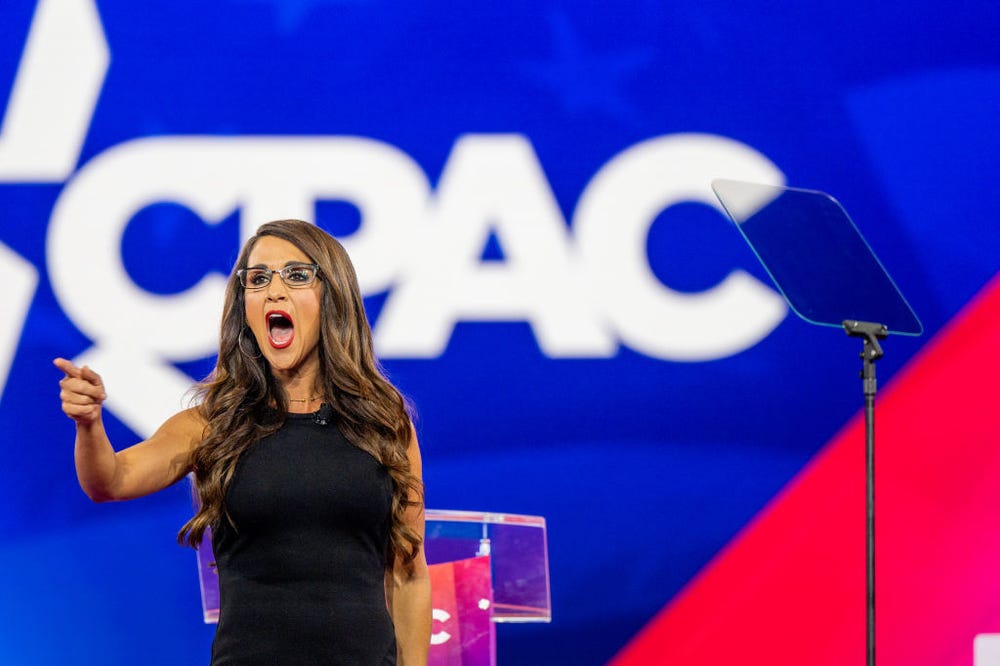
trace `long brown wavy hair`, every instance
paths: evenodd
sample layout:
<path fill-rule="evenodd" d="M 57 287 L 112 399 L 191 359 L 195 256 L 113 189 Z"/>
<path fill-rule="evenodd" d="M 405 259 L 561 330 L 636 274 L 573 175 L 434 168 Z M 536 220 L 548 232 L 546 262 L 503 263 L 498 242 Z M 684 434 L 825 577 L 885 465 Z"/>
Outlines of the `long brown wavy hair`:
<path fill-rule="evenodd" d="M 249 256 L 259 238 L 270 235 L 292 243 L 319 266 L 318 279 L 322 282 L 319 353 L 323 400 L 333 408 L 341 431 L 349 442 L 372 455 L 387 469 L 392 481 L 392 520 L 388 562 L 400 556 L 405 569 L 410 572 L 423 539 L 403 522 L 407 507 L 423 505 L 423 486 L 411 471 L 407 453 L 412 428 L 408 405 L 398 390 L 387 380 L 376 357 L 355 271 L 343 246 L 322 229 L 301 220 L 279 220 L 262 225 L 242 249 L 227 285 L 221 328 L 219 355 L 214 372 L 198 386 L 199 409 L 207 425 L 204 439 L 192 454 L 191 462 L 198 505 L 196 515 L 181 528 L 177 541 L 197 548 L 207 528 L 218 529 L 223 519 L 232 524 L 224 502 L 239 456 L 253 444 L 280 428 L 288 407 L 288 395 L 274 378 L 246 321 L 244 291 L 234 270 L 246 268 Z"/>

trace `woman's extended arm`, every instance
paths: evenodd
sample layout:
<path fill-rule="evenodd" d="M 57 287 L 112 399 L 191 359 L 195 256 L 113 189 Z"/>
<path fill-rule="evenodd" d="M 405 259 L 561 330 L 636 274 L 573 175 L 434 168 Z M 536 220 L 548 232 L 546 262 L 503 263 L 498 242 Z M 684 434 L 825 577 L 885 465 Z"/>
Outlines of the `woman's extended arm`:
<path fill-rule="evenodd" d="M 76 422 L 75 460 L 79 483 L 86 494 L 96 502 L 126 499 L 144 496 L 166 487 L 183 477 L 188 472 L 190 453 L 202 438 L 205 424 L 196 409 L 185 410 L 168 419 L 149 439 L 116 453 L 104 429 L 102 417 L 102 404 L 106 396 L 100 376 L 85 365 L 81 368 L 60 357 L 53 362 L 66 375 L 60 382 L 62 410 Z"/>
<path fill-rule="evenodd" d="M 422 545 L 413 564 L 413 572 L 408 575 L 397 557 L 392 576 L 390 596 L 390 609 L 395 627 L 397 642 L 397 656 L 399 666 L 422 666 L 427 665 L 431 630 L 431 586 L 424 549 Z M 411 506 L 407 511 L 406 521 L 409 527 L 423 537 L 425 533 L 423 501 L 417 506 Z M 422 479 L 422 467 L 418 443 L 414 432 L 408 448 L 411 471 L 418 479 Z"/>

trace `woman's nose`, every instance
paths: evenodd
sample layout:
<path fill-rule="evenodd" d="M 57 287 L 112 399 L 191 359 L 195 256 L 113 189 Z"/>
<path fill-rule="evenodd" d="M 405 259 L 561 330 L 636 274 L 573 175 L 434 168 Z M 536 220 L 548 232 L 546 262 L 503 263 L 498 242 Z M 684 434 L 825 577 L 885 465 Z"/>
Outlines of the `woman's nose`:
<path fill-rule="evenodd" d="M 286 291 L 286 287 L 281 279 L 275 274 L 266 288 L 266 294 L 267 300 L 275 301 L 285 299 L 287 295 Z"/>

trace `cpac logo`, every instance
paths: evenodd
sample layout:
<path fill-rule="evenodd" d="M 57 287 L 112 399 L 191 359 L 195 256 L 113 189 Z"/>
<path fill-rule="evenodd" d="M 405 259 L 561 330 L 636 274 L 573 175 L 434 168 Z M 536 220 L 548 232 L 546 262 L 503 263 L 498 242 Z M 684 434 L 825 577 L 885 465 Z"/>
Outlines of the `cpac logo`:
<path fill-rule="evenodd" d="M 181 203 L 211 225 L 239 210 L 242 237 L 247 238 L 263 220 L 288 217 L 313 218 L 317 200 L 343 200 L 361 210 L 361 228 L 342 240 L 356 262 L 364 293 L 389 292 L 374 329 L 377 350 L 382 357 L 432 358 L 442 354 L 458 321 L 528 321 L 543 353 L 553 358 L 611 358 L 622 344 L 652 357 L 680 362 L 722 358 L 749 348 L 769 334 L 788 313 L 781 297 L 742 270 L 733 270 L 722 282 L 700 293 L 680 293 L 659 281 L 650 268 L 644 244 L 652 221 L 668 206 L 691 201 L 717 206 L 707 183 L 718 177 L 782 184 L 784 176 L 766 157 L 744 144 L 715 135 L 685 134 L 656 137 L 627 148 L 599 170 L 581 193 L 569 224 L 565 221 L 529 139 L 521 135 L 462 135 L 456 141 L 435 189 L 413 158 L 384 142 L 354 136 L 245 137 L 165 136 L 116 144 L 73 172 L 110 57 L 93 0 L 42 0 L 38 5 L 0 136 L 0 179 L 9 182 L 66 182 L 48 225 L 47 258 L 52 286 L 63 310 L 95 345 L 78 360 L 100 368 L 119 396 L 143 395 L 142 404 L 121 397 L 107 405 L 138 432 L 148 434 L 175 406 L 191 380 L 170 364 L 212 355 L 225 276 L 209 273 L 187 291 L 171 295 L 151 294 L 134 283 L 123 266 L 120 239 L 135 213 L 157 202 Z M 23 288 L 29 299 L 37 277 L 18 259 L 0 251 L 0 267 L 26 275 Z M 504 250 L 504 261 L 482 262 L 480 256 L 491 233 Z M 20 323 L 0 332 L 3 350 L 13 350 L 20 332 Z"/>

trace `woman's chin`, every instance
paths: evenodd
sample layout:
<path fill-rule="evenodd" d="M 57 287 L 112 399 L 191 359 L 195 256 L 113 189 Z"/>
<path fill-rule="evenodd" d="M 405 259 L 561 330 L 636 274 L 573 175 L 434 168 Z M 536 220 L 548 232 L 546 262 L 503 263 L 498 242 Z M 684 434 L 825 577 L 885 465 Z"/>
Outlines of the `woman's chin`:
<path fill-rule="evenodd" d="M 268 345 L 264 352 L 265 357 L 274 373 L 294 373 L 318 368 L 318 353 L 314 346 L 311 353 L 303 348 L 296 339 L 291 345 L 280 348 Z"/>
<path fill-rule="evenodd" d="M 288 353 L 283 353 L 288 350 L 280 349 L 269 349 L 265 356 L 271 367 L 272 371 L 286 371 L 294 369 L 298 364 L 298 360 L 295 355 Z"/>

